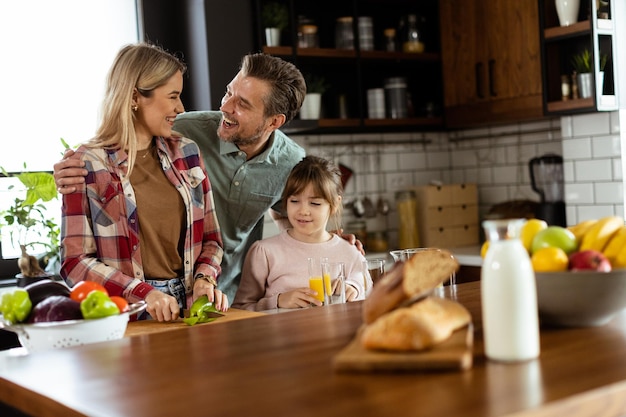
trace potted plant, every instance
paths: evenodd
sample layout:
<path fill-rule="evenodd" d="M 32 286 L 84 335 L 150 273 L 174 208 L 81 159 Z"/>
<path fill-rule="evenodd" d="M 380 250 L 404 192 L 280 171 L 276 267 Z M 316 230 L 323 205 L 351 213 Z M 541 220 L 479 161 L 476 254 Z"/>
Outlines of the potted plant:
<path fill-rule="evenodd" d="M 300 119 L 305 120 L 314 120 L 320 118 L 321 108 L 321 95 L 328 89 L 328 85 L 324 77 L 310 73 L 306 73 L 304 76 L 307 88 L 307 93 L 303 101 L 300 111 Z"/>
<path fill-rule="evenodd" d="M 9 174 L 1 167 L 4 176 L 17 178 L 25 188 L 25 196 L 15 198 L 10 206 L 0 212 L 0 228 L 5 227 L 10 228 L 9 235 L 12 246 L 21 248 L 21 255 L 18 261 L 21 273 L 18 277 L 18 287 L 39 279 L 49 277 L 54 274 L 44 272 L 42 267 L 58 264 L 59 258 L 59 238 L 60 230 L 57 224 L 46 215 L 45 203 L 57 197 L 57 192 L 53 175 L 47 172 L 28 172 L 24 163 L 25 171 L 18 174 Z M 39 259 L 28 253 L 36 250 L 42 251 Z"/>
<path fill-rule="evenodd" d="M 592 57 L 589 49 L 586 48 L 572 57 L 572 64 L 576 73 L 579 90 L 581 98 L 587 98 L 592 96 L 592 82 L 593 78 L 591 73 L 594 71 Z M 608 57 L 606 54 L 601 54 L 599 64 L 600 72 L 598 76 L 598 84 L 599 88 L 598 91 L 602 91 L 604 69 L 606 65 Z"/>
<path fill-rule="evenodd" d="M 277 1 L 272 1 L 264 4 L 261 14 L 261 18 L 262 24 L 265 29 L 266 41 L 267 46 L 280 46 L 280 33 L 287 27 L 289 18 L 287 8 L 285 4 Z"/>

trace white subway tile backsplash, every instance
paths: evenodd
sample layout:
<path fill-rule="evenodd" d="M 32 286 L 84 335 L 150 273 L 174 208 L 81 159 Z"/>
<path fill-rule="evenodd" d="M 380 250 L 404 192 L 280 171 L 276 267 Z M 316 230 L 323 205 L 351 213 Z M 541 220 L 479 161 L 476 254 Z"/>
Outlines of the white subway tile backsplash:
<path fill-rule="evenodd" d="M 582 206 L 578 206 L 577 209 L 578 213 L 577 217 L 579 221 L 590 219 L 596 219 L 610 215 L 621 214 L 616 212 L 615 207 L 611 205 L 602 205 L 594 204 L 596 205 Z M 569 218 L 568 220 L 568 224 L 573 224 Z"/>
<path fill-rule="evenodd" d="M 512 166 L 497 166 L 492 168 L 493 180 L 493 184 L 515 184 L 522 181 L 522 179 L 519 174 L 518 170 L 512 169 L 511 170 Z"/>
<path fill-rule="evenodd" d="M 622 181 L 623 179 L 623 172 L 622 168 L 623 166 L 621 158 L 619 159 L 614 159 L 612 160 L 613 170 L 613 179 L 617 181 Z"/>
<path fill-rule="evenodd" d="M 619 134 L 620 132 L 620 121 L 619 112 L 611 112 L 610 115 L 610 132 L 614 134 Z"/>
<path fill-rule="evenodd" d="M 609 159 L 598 160 L 575 161 L 574 165 L 576 174 L 575 175 L 575 180 L 583 182 L 588 181 L 601 181 L 612 180 L 612 166 Z"/>
<path fill-rule="evenodd" d="M 402 154 L 398 156 L 398 169 L 402 171 L 412 171 L 416 169 L 422 169 L 427 167 L 426 158 L 426 154 L 422 153 L 412 152 L 408 152 Z"/>
<path fill-rule="evenodd" d="M 426 159 L 426 168 L 433 169 L 438 169 L 443 168 L 450 169 L 450 153 L 447 151 L 439 152 L 430 152 Z"/>
<path fill-rule="evenodd" d="M 571 116 L 563 116 L 565 117 L 561 117 L 561 134 L 563 139 L 568 139 L 572 137 L 573 137 L 573 117 Z"/>
<path fill-rule="evenodd" d="M 620 157 L 621 153 L 620 139 L 619 135 L 612 135 L 606 136 L 594 137 L 591 142 L 592 148 L 592 154 L 594 158 L 615 157 Z"/>
<path fill-rule="evenodd" d="M 394 207 L 389 215 L 367 220 L 369 229 L 376 230 L 387 227 L 391 248 L 397 243 L 397 215 L 394 201 L 395 191 L 414 185 L 428 184 L 432 179 L 448 183 L 477 183 L 478 187 L 481 220 L 491 206 L 508 200 L 527 199 L 538 201 L 540 196 L 531 189 L 527 163 L 531 158 L 549 153 L 561 154 L 564 160 L 565 195 L 568 225 L 590 218 L 597 218 L 611 214 L 623 215 L 624 197 L 622 150 L 619 132 L 619 112 L 601 113 L 567 116 L 535 122 L 448 132 L 364 134 L 354 135 L 321 135 L 293 136 L 309 152 L 322 153 L 354 169 L 356 174 L 345 189 L 346 201 L 350 201 L 356 193 L 355 181 L 361 173 L 367 184 L 366 188 L 359 182 L 358 193 L 367 189 L 374 199 L 382 190 Z M 384 143 L 391 141 L 404 141 L 426 139 L 430 143 Z M 361 163 L 354 155 L 369 154 L 369 164 Z M 376 152 L 380 150 L 380 167 L 376 162 Z M 344 225 L 352 214 L 346 209 Z M 337 146 L 327 146 L 328 142 L 342 144 Z"/>
<path fill-rule="evenodd" d="M 457 150 L 451 152 L 451 162 L 453 167 L 475 167 L 479 164 L 476 156 L 476 152 L 472 150 Z"/>
<path fill-rule="evenodd" d="M 564 140 L 562 145 L 563 149 L 562 157 L 567 160 L 578 159 L 585 159 L 591 157 L 591 138 L 582 138 L 578 139 L 570 139 Z"/>
<path fill-rule="evenodd" d="M 572 121 L 573 131 L 573 137 L 603 135 L 611 133 L 610 120 L 610 113 L 604 112 L 595 112 L 574 117 Z"/>
<path fill-rule="evenodd" d="M 550 141 L 537 144 L 537 155 L 543 155 L 551 153 L 563 156 L 563 148 L 562 143 L 559 139 L 558 141 Z"/>
<path fill-rule="evenodd" d="M 506 186 L 482 186 L 479 190 L 479 201 L 481 205 L 489 205 L 489 206 L 503 202 L 509 200 L 508 190 Z"/>
<path fill-rule="evenodd" d="M 595 183 L 595 203 L 602 204 L 622 204 L 624 196 L 623 191 L 623 185 L 618 182 L 611 182 L 607 183 Z"/>
<path fill-rule="evenodd" d="M 594 204 L 594 192 L 592 183 L 566 183 L 564 189 L 565 187 L 565 199 L 566 205 L 589 204 Z"/>

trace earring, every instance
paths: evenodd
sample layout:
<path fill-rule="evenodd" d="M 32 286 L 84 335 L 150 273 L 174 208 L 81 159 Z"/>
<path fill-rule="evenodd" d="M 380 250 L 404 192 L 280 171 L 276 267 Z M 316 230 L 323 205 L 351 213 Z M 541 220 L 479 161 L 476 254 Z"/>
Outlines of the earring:
<path fill-rule="evenodd" d="M 136 111 L 138 110 L 138 106 L 136 104 L 131 107 L 133 111 L 137 112 Z"/>

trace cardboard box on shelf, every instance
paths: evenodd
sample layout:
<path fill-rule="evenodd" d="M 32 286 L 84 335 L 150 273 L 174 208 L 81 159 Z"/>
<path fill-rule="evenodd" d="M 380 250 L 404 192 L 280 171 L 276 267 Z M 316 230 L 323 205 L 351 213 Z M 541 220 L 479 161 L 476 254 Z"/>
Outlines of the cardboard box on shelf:
<path fill-rule="evenodd" d="M 480 240 L 477 184 L 447 184 L 445 185 L 427 185 L 411 188 L 416 192 L 418 228 L 421 246 L 440 247 L 455 247 L 479 244 Z"/>

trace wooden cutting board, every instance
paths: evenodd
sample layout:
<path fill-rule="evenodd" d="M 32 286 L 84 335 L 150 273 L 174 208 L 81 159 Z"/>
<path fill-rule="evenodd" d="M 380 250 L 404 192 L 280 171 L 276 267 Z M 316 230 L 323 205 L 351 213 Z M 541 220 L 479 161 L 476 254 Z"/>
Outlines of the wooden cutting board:
<path fill-rule="evenodd" d="M 466 370 L 471 368 L 473 363 L 473 328 L 471 324 L 454 332 L 449 339 L 429 350 L 409 353 L 367 350 L 363 347 L 360 340 L 361 328 L 349 345 L 337 354 L 334 359 L 334 370 L 339 371 L 422 371 L 445 370 Z"/>

